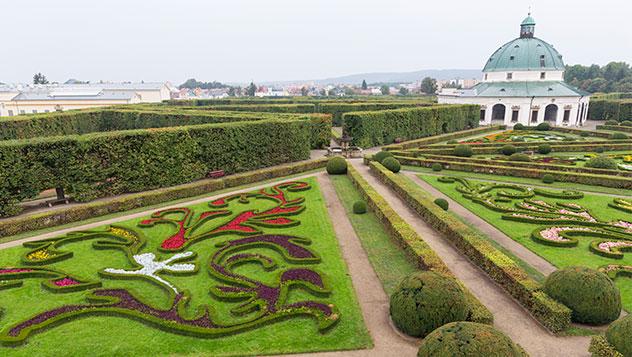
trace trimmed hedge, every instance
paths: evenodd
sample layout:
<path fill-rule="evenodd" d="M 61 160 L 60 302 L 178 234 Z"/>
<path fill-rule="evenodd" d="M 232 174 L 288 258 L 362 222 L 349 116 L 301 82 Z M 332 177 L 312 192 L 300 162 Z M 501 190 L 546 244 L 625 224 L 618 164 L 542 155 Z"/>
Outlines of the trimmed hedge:
<path fill-rule="evenodd" d="M 386 185 L 390 187 L 433 228 L 442 234 L 455 245 L 455 247 L 488 274 L 490 278 L 501 286 L 537 319 L 544 326 L 552 332 L 560 332 L 565 330 L 570 326 L 571 316 L 570 309 L 555 301 L 544 292 L 540 284 L 528 276 L 526 272 L 509 257 L 495 247 L 479 233 L 461 221 L 451 213 L 445 211 L 434 204 L 431 197 L 417 186 L 403 177 L 393 174 L 378 163 L 371 162 L 370 167 Z"/>
<path fill-rule="evenodd" d="M 520 167 L 523 163 L 528 165 L 532 163 L 512 162 L 510 164 L 496 163 L 478 163 L 462 162 L 440 159 L 424 159 L 396 156 L 402 165 L 420 166 L 429 167 L 435 163 L 441 163 L 445 169 L 458 171 L 483 173 L 504 176 L 523 177 L 530 178 L 541 179 L 547 174 L 552 175 L 557 182 L 570 182 L 591 185 L 618 188 L 632 189 L 632 178 L 610 175 L 581 173 L 577 170 L 568 169 L 565 171 L 550 170 L 534 168 Z"/>
<path fill-rule="evenodd" d="M 611 324 L 606 332 L 606 339 L 616 350 L 622 354 L 627 357 L 632 355 L 632 315 L 627 315 L 627 316 Z"/>
<path fill-rule="evenodd" d="M 417 355 L 419 357 L 526 357 L 529 355 L 518 345 L 513 343 L 511 339 L 496 329 L 490 326 L 465 322 L 454 322 L 445 325 L 434 331 L 423 340 Z"/>
<path fill-rule="evenodd" d="M 176 185 L 204 178 L 212 170 L 224 170 L 226 175 L 291 162 L 308 159 L 310 154 L 309 133 L 310 125 L 307 121 L 267 120 L 248 122 L 222 123 L 155 129 L 120 131 L 20 140 L 11 140 L 0 142 L 0 215 L 10 215 L 19 212 L 18 202 L 35 197 L 43 190 L 62 186 L 75 201 L 87 201 L 97 198 Z"/>
<path fill-rule="evenodd" d="M 596 120 L 610 120 L 623 121 L 632 119 L 632 100 L 626 99 L 595 99 L 590 101 L 590 103 L 588 115 L 589 119 Z"/>
<path fill-rule="evenodd" d="M 622 354 L 615 349 L 608 341 L 604 336 L 600 335 L 592 336 L 591 342 L 589 347 L 589 351 L 593 357 L 627 357 Z"/>
<path fill-rule="evenodd" d="M 449 207 L 449 205 L 448 201 L 442 198 L 438 198 L 434 200 L 434 202 L 435 204 L 440 207 L 445 211 L 447 211 Z"/>
<path fill-rule="evenodd" d="M 381 163 L 382 161 L 388 157 L 393 157 L 393 155 L 391 152 L 382 150 L 374 155 L 373 158 L 375 160 Z"/>
<path fill-rule="evenodd" d="M 471 128 L 478 127 L 479 106 L 473 105 L 446 105 L 427 107 L 377 111 L 355 112 L 343 114 L 343 132 L 352 137 L 354 145 L 365 147 L 371 147 L 393 143 L 397 139 L 409 140 Z"/>
<path fill-rule="evenodd" d="M 544 291 L 550 296 L 570 308 L 572 312 L 572 320 L 576 322 L 599 325 L 612 322 L 618 318 L 622 309 L 620 293 L 614 283 L 606 274 L 593 269 L 582 267 L 569 267 L 550 273 L 544 284 Z"/>
<path fill-rule="evenodd" d="M 206 179 L 187 184 L 105 199 L 94 202 L 68 206 L 40 213 L 9 218 L 0 221 L 0 237 L 5 237 L 36 230 L 65 224 L 105 215 L 158 204 L 175 200 L 207 194 L 220 190 L 286 176 L 316 169 L 324 168 L 327 162 L 327 158 L 313 160 L 281 165 L 227 176 L 219 179 Z"/>
<path fill-rule="evenodd" d="M 4 118 L 0 119 L 0 140 L 25 139 L 39 137 L 86 134 L 100 132 L 199 125 L 207 124 L 265 120 L 307 120 L 312 124 L 310 140 L 312 148 L 320 148 L 328 145 L 331 131 L 331 117 L 327 115 L 279 114 L 268 113 L 222 112 L 195 110 L 189 110 L 179 107 L 147 107 L 139 106 L 119 109 L 93 109 L 39 114 Z"/>
<path fill-rule="evenodd" d="M 489 126 L 479 127 L 472 129 L 463 130 L 446 134 L 436 135 L 430 137 L 407 141 L 397 144 L 388 145 L 383 147 L 384 150 L 402 150 L 421 147 L 445 141 L 449 144 L 455 144 L 458 142 L 454 139 L 462 138 L 495 131 L 502 130 L 506 128 L 504 125 L 498 125 L 496 126 Z"/>
<path fill-rule="evenodd" d="M 390 298 L 390 305 L 389 310 L 392 321 L 397 328 L 409 336 L 418 337 L 424 337 L 434 330 L 447 323 L 466 320 L 468 312 L 465 295 L 457 282 L 451 278 L 429 271 L 415 273 L 405 277 L 400 283 Z"/>
<path fill-rule="evenodd" d="M 605 130 L 618 131 L 632 133 L 632 127 L 623 126 L 605 125 L 597 125 L 597 129 L 600 130 Z"/>
<path fill-rule="evenodd" d="M 452 273 L 441 259 L 427 244 L 417 233 L 389 204 L 352 166 L 350 166 L 347 175 L 375 215 L 382 224 L 389 235 L 405 252 L 409 260 L 422 269 L 439 273 L 443 275 L 452 277 L 456 279 Z M 480 323 L 493 324 L 493 315 L 468 289 L 459 282 L 464 292 L 468 302 L 469 312 L 467 320 Z"/>

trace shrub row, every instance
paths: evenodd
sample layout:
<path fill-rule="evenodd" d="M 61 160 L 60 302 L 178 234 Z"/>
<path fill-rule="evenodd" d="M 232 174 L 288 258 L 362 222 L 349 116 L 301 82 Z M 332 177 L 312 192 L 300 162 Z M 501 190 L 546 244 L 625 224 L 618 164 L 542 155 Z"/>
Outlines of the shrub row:
<path fill-rule="evenodd" d="M 43 190 L 62 186 L 76 201 L 86 201 L 101 197 L 164 187 L 189 182 L 203 178 L 212 170 L 222 170 L 229 174 L 307 159 L 310 153 L 310 125 L 307 121 L 262 120 L 247 122 L 224 123 L 154 129 L 120 131 L 19 140 L 0 141 L 0 215 L 10 215 L 19 212 L 18 202 L 35 197 Z"/>
<path fill-rule="evenodd" d="M 479 122 L 479 107 L 475 105 L 445 105 L 439 106 L 377 111 L 355 112 L 343 114 L 343 132 L 352 137 L 354 144 L 363 147 L 370 147 L 394 143 L 396 139 L 403 141 L 452 132 L 477 127 Z"/>
<path fill-rule="evenodd" d="M 380 221 L 391 238 L 393 238 L 398 245 L 402 247 L 409 259 L 423 270 L 428 270 L 451 277 L 458 281 L 441 259 L 416 232 L 388 203 L 350 164 L 347 174 L 357 189 L 372 211 Z M 493 324 L 493 315 L 468 289 L 459 282 L 464 291 L 469 304 L 470 312 L 469 311 L 468 321 L 490 324 Z"/>
<path fill-rule="evenodd" d="M 557 171 L 517 167 L 518 162 L 508 162 L 506 167 L 501 162 L 494 165 L 486 164 L 480 164 L 461 161 L 462 162 L 430 159 L 424 159 L 396 156 L 402 165 L 430 167 L 435 163 L 441 163 L 445 169 L 458 171 L 484 173 L 505 176 L 523 177 L 530 178 L 541 179 L 547 174 L 552 175 L 555 181 L 562 182 L 569 182 L 583 184 L 617 188 L 632 189 L 632 178 L 607 175 L 602 175 L 572 172 Z"/>
<path fill-rule="evenodd" d="M 390 187 L 431 226 L 447 238 L 466 256 L 489 275 L 489 277 L 502 287 L 525 308 L 544 326 L 552 332 L 560 332 L 565 330 L 570 326 L 571 318 L 571 311 L 566 307 L 558 303 L 543 292 L 541 284 L 530 278 L 527 273 L 510 258 L 496 248 L 477 232 L 450 213 L 445 211 L 433 203 L 432 198 L 412 183 L 400 175 L 393 174 L 376 162 L 371 162 L 370 167 L 386 185 Z"/>
<path fill-rule="evenodd" d="M 453 156 L 431 155 L 424 155 L 424 159 L 436 160 L 444 162 L 464 162 L 482 164 L 496 166 L 504 166 L 509 165 L 513 167 L 530 168 L 545 170 L 549 170 L 571 172 L 585 173 L 589 174 L 606 175 L 628 177 L 632 178 L 632 172 L 626 171 L 604 169 L 576 166 L 568 166 L 526 161 L 528 162 L 522 162 L 519 160 L 509 160 L 513 162 L 491 159 L 468 158 Z"/>
<path fill-rule="evenodd" d="M 554 144 L 550 144 L 551 148 L 553 152 L 587 152 L 610 151 L 623 151 L 632 150 L 632 140 L 617 140 L 615 141 L 603 141 L 599 143 L 582 143 L 570 144 L 566 143 Z M 442 155 L 451 155 L 454 151 L 454 145 L 451 146 L 439 147 L 432 146 L 420 149 L 411 149 L 410 152 L 417 155 L 429 154 Z M 472 147 L 474 154 L 497 154 L 503 145 L 468 145 Z M 523 151 L 537 151 L 539 144 L 518 145 L 519 143 L 512 144 Z"/>
<path fill-rule="evenodd" d="M 138 105 L 137 109 L 97 109 L 50 113 L 0 119 L 0 140 L 23 139 L 41 137 L 84 134 L 96 132 L 141 129 L 198 125 L 216 123 L 280 119 L 289 120 L 309 120 L 312 126 L 310 140 L 312 148 L 320 148 L 329 144 L 329 140 L 331 133 L 331 117 L 326 115 L 314 115 L 233 112 L 223 112 L 192 110 L 184 108 L 171 108 L 162 106 L 152 110 Z"/>
<path fill-rule="evenodd" d="M 597 125 L 596 129 L 597 128 L 599 130 L 607 130 L 616 131 L 627 132 L 632 133 L 632 127 L 627 126 L 615 125 Z"/>
<path fill-rule="evenodd" d="M 327 161 L 326 157 L 318 159 L 287 164 L 226 176 L 219 179 L 206 179 L 186 184 L 105 199 L 94 202 L 74 205 L 40 213 L 9 218 L 0 220 L 0 237 L 10 236 L 30 231 L 51 227 L 142 207 L 154 205 L 175 200 L 207 194 L 220 190 L 300 173 L 325 167 Z"/>
<path fill-rule="evenodd" d="M 593 120 L 618 120 L 616 121 L 632 120 L 632 100 L 626 99 L 616 99 L 612 100 L 608 99 L 597 99 L 590 102 L 588 117 Z"/>
<path fill-rule="evenodd" d="M 413 148 L 417 148 L 445 141 L 472 136 L 479 134 L 501 130 L 507 128 L 503 125 L 499 125 L 495 126 L 489 126 L 479 127 L 472 129 L 463 130 L 446 134 L 437 135 L 425 138 L 407 141 L 397 144 L 388 145 L 383 147 L 383 150 L 405 150 Z"/>

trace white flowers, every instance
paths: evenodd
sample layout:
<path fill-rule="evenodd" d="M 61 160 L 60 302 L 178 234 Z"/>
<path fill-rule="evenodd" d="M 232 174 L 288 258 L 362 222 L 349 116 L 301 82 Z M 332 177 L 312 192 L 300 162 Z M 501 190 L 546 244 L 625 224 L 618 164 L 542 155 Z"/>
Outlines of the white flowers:
<path fill-rule="evenodd" d="M 632 247 L 632 242 L 618 241 L 616 242 L 603 242 L 598 245 L 599 249 L 610 253 L 612 248 L 621 247 Z"/>
<path fill-rule="evenodd" d="M 177 294 L 178 292 L 175 286 L 157 275 L 160 271 L 183 272 L 193 272 L 195 269 L 195 264 L 170 264 L 174 261 L 189 257 L 191 257 L 194 253 L 189 251 L 189 252 L 178 253 L 167 259 L 161 262 L 156 260 L 156 257 L 154 253 L 147 253 L 134 255 L 133 258 L 142 268 L 135 270 L 130 270 L 107 268 L 103 272 L 118 275 L 141 275 L 155 280 L 167 286 Z"/>
<path fill-rule="evenodd" d="M 540 231 L 539 235 L 546 240 L 555 241 L 569 241 L 569 239 L 562 237 L 560 233 L 568 231 L 579 231 L 592 232 L 593 230 L 589 228 L 583 227 L 553 227 Z"/>

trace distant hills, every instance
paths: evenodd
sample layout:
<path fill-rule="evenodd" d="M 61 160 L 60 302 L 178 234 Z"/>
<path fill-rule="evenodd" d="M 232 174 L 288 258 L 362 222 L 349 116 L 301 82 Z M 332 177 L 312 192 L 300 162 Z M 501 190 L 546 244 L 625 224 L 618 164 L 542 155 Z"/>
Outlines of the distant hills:
<path fill-rule="evenodd" d="M 298 83 L 313 82 L 320 85 L 337 84 L 355 84 L 359 85 L 364 79 L 368 83 L 403 83 L 420 81 L 425 77 L 430 77 L 438 80 L 459 79 L 470 79 L 475 78 L 479 80 L 482 74 L 481 70 L 460 69 L 446 69 L 444 70 L 424 70 L 408 72 L 381 72 L 354 74 L 350 75 L 322 79 L 304 80 L 282 81 L 271 81 L 261 83 L 263 84 L 283 84 Z"/>

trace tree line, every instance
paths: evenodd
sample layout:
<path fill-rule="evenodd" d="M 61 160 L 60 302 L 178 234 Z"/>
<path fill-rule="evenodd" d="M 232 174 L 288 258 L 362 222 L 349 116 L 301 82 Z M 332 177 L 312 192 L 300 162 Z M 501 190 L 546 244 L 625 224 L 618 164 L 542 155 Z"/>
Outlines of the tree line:
<path fill-rule="evenodd" d="M 628 63 L 624 62 L 611 62 L 603 66 L 594 64 L 589 66 L 578 65 L 566 66 L 566 70 L 564 76 L 565 81 L 574 86 L 592 93 L 599 92 L 609 93 L 610 92 L 632 92 L 632 69 Z"/>

